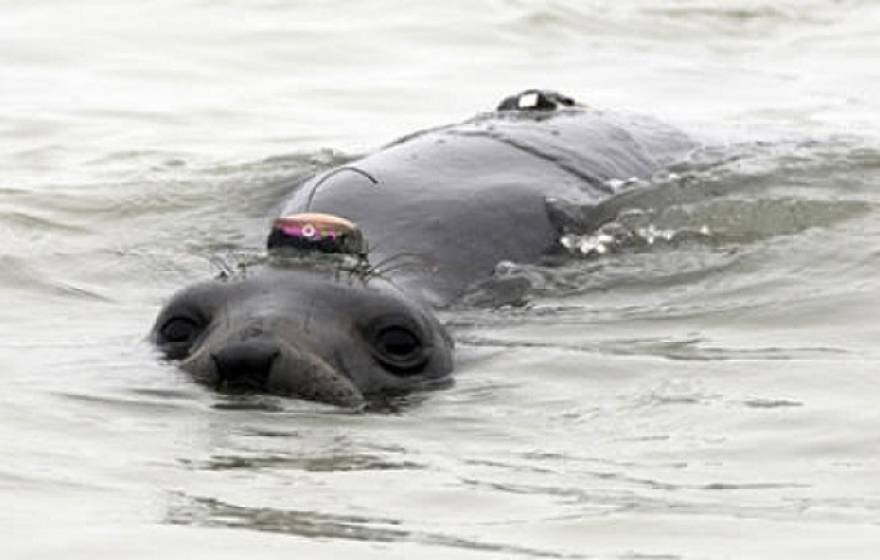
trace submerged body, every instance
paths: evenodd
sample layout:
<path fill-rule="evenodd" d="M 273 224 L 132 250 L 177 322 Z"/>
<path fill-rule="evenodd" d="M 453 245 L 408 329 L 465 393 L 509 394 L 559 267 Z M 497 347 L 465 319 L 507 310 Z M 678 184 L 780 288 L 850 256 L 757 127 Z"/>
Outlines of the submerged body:
<path fill-rule="evenodd" d="M 358 224 L 369 245 L 369 259 L 372 264 L 406 258 L 408 266 L 390 266 L 380 276 L 345 273 L 325 264 L 270 267 L 244 279 L 203 283 L 180 293 L 164 308 L 153 330 L 158 346 L 199 380 L 223 388 L 244 388 L 354 407 L 385 396 L 444 385 L 452 369 L 452 342 L 429 308 L 449 304 L 480 282 L 490 278 L 499 261 L 534 262 L 557 247 L 561 228 L 548 201 L 561 201 L 579 207 L 597 207 L 615 194 L 608 180 L 645 176 L 683 156 L 694 145 L 683 133 L 651 119 L 573 107 L 569 99 L 550 92 L 531 91 L 506 99 L 498 110 L 463 123 L 412 134 L 341 169 L 328 171 L 296 185 L 281 215 L 321 212 L 340 216 Z M 601 223 L 579 224 L 585 231 Z"/>

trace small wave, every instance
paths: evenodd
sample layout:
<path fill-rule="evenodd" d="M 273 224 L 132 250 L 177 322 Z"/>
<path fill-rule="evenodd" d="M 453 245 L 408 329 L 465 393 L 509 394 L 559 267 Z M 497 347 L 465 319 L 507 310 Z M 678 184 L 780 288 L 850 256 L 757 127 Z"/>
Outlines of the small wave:
<path fill-rule="evenodd" d="M 0 284 L 4 289 L 19 290 L 32 296 L 47 295 L 102 302 L 113 302 L 113 299 L 97 291 L 75 283 L 43 273 L 32 266 L 26 259 L 7 255 L 0 255 Z"/>
<path fill-rule="evenodd" d="M 721 4 L 713 2 L 708 3 L 704 0 L 689 0 L 674 5 L 652 6 L 644 9 L 645 14 L 681 21 L 700 22 L 733 30 L 744 25 L 777 25 L 795 22 L 810 23 L 827 23 L 827 19 L 817 15 L 817 10 L 806 10 L 802 5 L 785 5 L 785 2 L 779 2 L 773 5 L 757 5 L 753 3 L 744 3 L 732 2 Z"/>
<path fill-rule="evenodd" d="M 87 234 L 91 232 L 87 227 L 37 214 L 31 211 L 0 211 L 0 226 L 12 229 L 18 229 L 33 236 L 35 231 L 41 236 L 49 234 Z"/>
<path fill-rule="evenodd" d="M 525 36 L 544 35 L 559 40 L 588 32 L 590 36 L 610 35 L 620 41 L 637 35 L 642 40 L 646 34 L 660 36 L 670 40 L 692 40 L 696 37 L 711 37 L 714 41 L 719 37 L 754 37 L 797 26 L 807 29 L 832 24 L 845 16 L 839 10 L 829 9 L 829 4 L 820 0 L 783 0 L 770 5 L 745 1 L 686 0 L 673 3 L 658 3 L 654 1 L 617 2 L 604 0 L 577 5 L 561 2 L 532 3 L 512 1 L 506 24 L 513 31 Z"/>
<path fill-rule="evenodd" d="M 562 247 L 575 256 L 599 256 L 627 249 L 647 249 L 659 245 L 674 246 L 684 243 L 701 243 L 713 246 L 751 243 L 776 236 L 797 234 L 808 229 L 828 227 L 840 222 L 867 214 L 874 209 L 874 204 L 863 200 L 813 200 L 788 197 L 777 199 L 750 200 L 723 199 L 688 205 L 676 205 L 656 210 L 631 209 L 621 212 L 616 220 L 603 224 L 596 232 L 584 235 L 565 234 L 559 240 Z"/>
<path fill-rule="evenodd" d="M 666 339 L 618 339 L 588 343 L 571 344 L 528 340 L 513 340 L 465 334 L 460 334 L 455 338 L 460 345 L 475 347 L 494 347 L 516 349 L 541 349 L 592 354 L 604 354 L 628 356 L 651 356 L 670 360 L 693 361 L 750 361 L 839 360 L 849 354 L 845 350 L 827 347 L 788 347 L 726 348 L 708 345 L 701 339 L 672 340 Z"/>
<path fill-rule="evenodd" d="M 462 298 L 463 304 L 490 307 L 526 304 L 531 296 L 563 296 L 599 289 L 694 284 L 709 277 L 730 276 L 733 270 L 765 253 L 778 261 L 781 248 L 800 246 L 803 252 L 818 251 L 827 244 L 842 243 L 851 238 L 847 231 L 876 212 L 880 201 L 873 186 L 880 177 L 880 150 L 851 138 L 833 138 L 826 141 L 754 143 L 697 151 L 688 161 L 657 172 L 650 179 L 612 179 L 606 183 L 617 194 L 599 205 L 548 199 L 548 212 L 561 232 L 559 239 L 560 255 L 549 257 L 539 264 L 498 263 L 490 280 L 480 283 Z M 783 259 L 777 269 L 789 264 Z"/>

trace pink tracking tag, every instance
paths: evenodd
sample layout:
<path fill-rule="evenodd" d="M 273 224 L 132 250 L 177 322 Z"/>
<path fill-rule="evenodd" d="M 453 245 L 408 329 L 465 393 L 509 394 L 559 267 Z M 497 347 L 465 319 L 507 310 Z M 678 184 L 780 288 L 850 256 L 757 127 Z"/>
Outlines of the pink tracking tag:
<path fill-rule="evenodd" d="M 342 253 L 359 255 L 364 253 L 366 249 L 362 234 L 356 224 L 344 218 L 330 214 L 316 213 L 301 213 L 275 219 L 267 244 L 269 251 L 281 247 L 287 247 L 307 251 L 316 251 L 326 253 Z"/>

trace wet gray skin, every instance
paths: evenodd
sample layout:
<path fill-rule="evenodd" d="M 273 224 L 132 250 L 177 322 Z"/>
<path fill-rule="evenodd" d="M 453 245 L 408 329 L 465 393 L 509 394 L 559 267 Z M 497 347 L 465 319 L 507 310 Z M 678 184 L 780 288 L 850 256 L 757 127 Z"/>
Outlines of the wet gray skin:
<path fill-rule="evenodd" d="M 497 262 L 534 262 L 557 247 L 562 229 L 590 230 L 601 224 L 603 203 L 614 198 L 608 179 L 643 177 L 686 154 L 695 145 L 679 131 L 649 118 L 572 107 L 561 96 L 539 91 L 537 107 L 517 108 L 519 99 L 535 100 L 529 92 L 506 99 L 501 110 L 462 123 L 413 134 L 347 166 L 356 170 L 329 170 L 295 184 L 279 215 L 310 211 L 334 214 L 356 222 L 369 242 L 369 261 L 384 272 L 368 281 L 340 281 L 325 270 L 267 268 L 243 280 L 200 284 L 176 295 L 159 316 L 152 333 L 159 347 L 198 380 L 222 389 L 240 389 L 286 395 L 353 407 L 385 396 L 441 386 L 452 370 L 452 343 L 429 309 L 458 301 L 474 287 L 490 282 Z M 578 209 L 576 224 L 558 218 L 557 205 Z"/>
<path fill-rule="evenodd" d="M 430 311 L 381 278 L 366 279 L 329 269 L 269 269 L 245 280 L 218 280 L 197 284 L 177 294 L 158 317 L 152 333 L 158 347 L 198 381 L 228 392 L 264 392 L 356 408 L 368 402 L 381 402 L 387 397 L 448 385 L 452 364 L 452 340 Z"/>

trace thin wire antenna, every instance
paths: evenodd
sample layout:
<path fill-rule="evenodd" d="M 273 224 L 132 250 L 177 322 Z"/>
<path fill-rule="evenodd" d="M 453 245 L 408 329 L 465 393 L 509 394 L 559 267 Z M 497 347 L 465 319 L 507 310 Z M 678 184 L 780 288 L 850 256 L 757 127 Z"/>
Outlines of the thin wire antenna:
<path fill-rule="evenodd" d="M 312 188 L 308 197 L 305 209 L 309 211 L 318 189 L 323 183 L 331 177 L 341 172 L 346 171 L 354 172 L 366 178 L 375 185 L 380 182 L 370 174 L 354 166 L 341 166 L 325 174 Z"/>
<path fill-rule="evenodd" d="M 341 263 L 340 267 L 337 270 L 337 274 L 344 271 L 348 273 L 349 280 L 353 277 L 357 277 L 360 281 L 365 281 L 372 275 L 373 269 L 365 255 L 359 255 L 352 264 Z"/>

